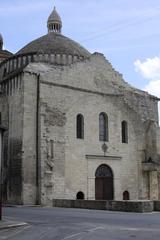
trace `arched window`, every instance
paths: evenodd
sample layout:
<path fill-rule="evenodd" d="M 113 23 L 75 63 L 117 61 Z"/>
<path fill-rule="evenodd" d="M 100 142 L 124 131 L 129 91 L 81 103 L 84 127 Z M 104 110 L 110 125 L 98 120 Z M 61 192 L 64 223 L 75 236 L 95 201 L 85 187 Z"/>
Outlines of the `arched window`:
<path fill-rule="evenodd" d="M 128 143 L 128 125 L 126 121 L 122 121 L 121 125 L 122 135 L 122 143 Z"/>
<path fill-rule="evenodd" d="M 95 173 L 95 177 L 113 177 L 113 173 L 111 168 L 107 165 L 105 164 L 101 164 L 97 169 Z"/>
<path fill-rule="evenodd" d="M 99 140 L 102 141 L 108 141 L 108 117 L 106 113 L 100 113 L 99 118 Z"/>
<path fill-rule="evenodd" d="M 82 114 L 78 114 L 77 117 L 76 122 L 77 134 L 77 138 L 80 139 L 84 139 L 84 118 Z"/>
<path fill-rule="evenodd" d="M 129 192 L 128 191 L 124 191 L 123 194 L 123 200 L 129 200 L 130 199 Z"/>
<path fill-rule="evenodd" d="M 76 197 L 77 201 L 79 199 L 80 200 L 84 200 L 84 193 L 80 191 L 80 192 L 77 193 Z"/>

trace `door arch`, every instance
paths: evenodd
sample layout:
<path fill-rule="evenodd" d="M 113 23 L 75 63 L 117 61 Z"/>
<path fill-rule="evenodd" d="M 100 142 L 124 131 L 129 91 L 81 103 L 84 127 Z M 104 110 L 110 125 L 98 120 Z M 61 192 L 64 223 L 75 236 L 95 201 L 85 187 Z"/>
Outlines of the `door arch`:
<path fill-rule="evenodd" d="M 113 174 L 112 169 L 108 166 L 104 164 L 101 164 L 97 169 L 95 175 L 95 199 L 98 200 L 113 200 Z"/>

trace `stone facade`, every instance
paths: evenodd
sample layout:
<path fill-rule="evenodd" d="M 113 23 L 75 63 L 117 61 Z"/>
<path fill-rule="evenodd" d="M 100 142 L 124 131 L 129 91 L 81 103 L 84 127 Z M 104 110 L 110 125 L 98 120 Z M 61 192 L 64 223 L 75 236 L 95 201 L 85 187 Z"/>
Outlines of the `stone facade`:
<path fill-rule="evenodd" d="M 5 133 L 4 164 L 4 194 L 6 201 L 21 204 L 40 204 L 51 205 L 53 199 L 76 199 L 78 192 L 82 192 L 85 199 L 94 200 L 96 191 L 95 174 L 98 167 L 102 165 L 109 166 L 113 174 L 113 200 L 122 200 L 124 191 L 128 191 L 130 200 L 145 199 L 158 200 L 160 196 L 160 131 L 158 125 L 158 99 L 145 92 L 132 87 L 122 79 L 122 75 L 117 72 L 101 53 L 90 54 L 76 44 L 76 55 L 70 54 L 66 51 L 58 53 L 58 46 L 55 53 L 28 52 L 21 54 L 21 51 L 16 55 L 0 63 L 0 76 L 2 93 L 0 97 L 0 108 L 2 115 L 2 121 L 9 130 Z M 108 117 L 108 141 L 99 141 L 99 113 L 106 113 Z M 78 113 L 84 116 L 84 140 L 76 137 L 76 120 Z M 128 130 L 128 139 L 127 143 L 122 143 L 122 121 L 127 122 Z M 106 152 L 102 147 L 106 146 Z M 66 44 L 70 44 L 69 39 Z"/>

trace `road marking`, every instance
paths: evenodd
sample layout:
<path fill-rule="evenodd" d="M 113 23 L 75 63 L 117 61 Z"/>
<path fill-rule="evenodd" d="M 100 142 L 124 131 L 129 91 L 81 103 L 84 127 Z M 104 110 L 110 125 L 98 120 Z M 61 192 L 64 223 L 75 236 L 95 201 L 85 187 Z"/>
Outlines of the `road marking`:
<path fill-rule="evenodd" d="M 15 230 L 17 231 L 9 235 L 5 236 L 1 236 L 0 238 L 2 239 L 6 239 L 11 238 L 25 230 L 31 227 L 32 226 L 28 226 L 28 225 L 24 227 L 18 231 L 19 230 Z"/>
<path fill-rule="evenodd" d="M 138 228 L 134 227 L 118 226 L 110 225 L 106 225 L 102 228 L 105 230 L 114 231 L 118 230 L 116 231 L 133 231 L 137 232 L 135 231 L 139 232 L 137 231 L 150 232 L 154 231 L 156 232 L 160 232 L 160 229 L 156 228 L 150 228 L 152 227 L 147 228 L 141 227 Z"/>
<path fill-rule="evenodd" d="M 106 228 L 102 227 L 98 227 L 91 229 L 87 230 L 87 232 L 93 232 L 99 230 L 104 230 Z"/>
<path fill-rule="evenodd" d="M 81 232 L 76 234 L 70 235 L 62 239 L 63 240 L 70 239 L 77 236 L 81 234 L 84 234 L 84 232 Z"/>
<path fill-rule="evenodd" d="M 97 228 L 92 228 L 85 231 L 70 235 L 62 239 L 62 240 L 71 239 L 74 237 L 78 236 L 82 234 L 92 233 L 93 232 L 99 230 L 103 230 L 106 228 L 102 227 L 95 227 Z M 80 237 L 79 240 L 81 239 Z"/>
<path fill-rule="evenodd" d="M 46 236 L 49 232 L 49 231 L 53 229 L 50 227 L 48 227 L 46 231 L 42 231 L 44 232 L 40 235 L 39 239 L 43 239 L 45 236 L 46 238 Z"/>
<path fill-rule="evenodd" d="M 8 217 L 4 217 L 4 220 L 14 220 L 12 219 L 16 220 L 15 219 L 14 217 L 10 217 L 6 216 Z"/>

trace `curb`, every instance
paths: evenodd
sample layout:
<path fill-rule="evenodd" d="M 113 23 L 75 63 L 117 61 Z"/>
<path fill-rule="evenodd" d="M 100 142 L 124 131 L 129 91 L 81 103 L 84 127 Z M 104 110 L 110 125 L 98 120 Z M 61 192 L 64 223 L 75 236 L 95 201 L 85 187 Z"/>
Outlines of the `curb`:
<path fill-rule="evenodd" d="M 0 225 L 0 230 L 8 229 L 13 228 L 15 228 L 18 227 L 16 228 L 20 227 L 30 225 L 24 222 L 20 223 L 16 223 L 8 224 L 6 223 L 5 225 L 5 222 L 3 226 L 3 222 L 1 226 L 1 222 Z"/>
<path fill-rule="evenodd" d="M 15 205 L 7 204 L 2 206 L 4 207 L 2 208 L 8 208 L 6 207 L 13 208 L 17 208 L 30 207 L 36 207 L 34 208 L 39 207 L 45 207 L 42 205 Z"/>

